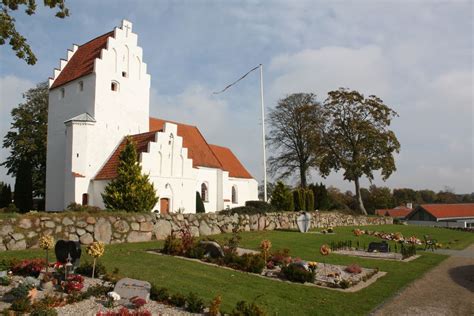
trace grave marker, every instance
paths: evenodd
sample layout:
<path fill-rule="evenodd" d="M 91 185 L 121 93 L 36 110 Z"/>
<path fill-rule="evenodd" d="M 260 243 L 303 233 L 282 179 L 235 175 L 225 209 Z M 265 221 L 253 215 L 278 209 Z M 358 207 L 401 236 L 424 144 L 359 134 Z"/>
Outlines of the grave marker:
<path fill-rule="evenodd" d="M 308 232 L 311 226 L 311 218 L 312 218 L 311 214 L 305 212 L 297 217 L 297 225 L 300 231 L 300 232 L 304 233 Z"/>
<path fill-rule="evenodd" d="M 149 282 L 128 278 L 123 278 L 117 282 L 113 291 L 120 295 L 121 299 L 119 302 L 124 303 L 134 297 L 141 298 L 148 302 L 150 294 L 151 289 L 151 285 Z"/>

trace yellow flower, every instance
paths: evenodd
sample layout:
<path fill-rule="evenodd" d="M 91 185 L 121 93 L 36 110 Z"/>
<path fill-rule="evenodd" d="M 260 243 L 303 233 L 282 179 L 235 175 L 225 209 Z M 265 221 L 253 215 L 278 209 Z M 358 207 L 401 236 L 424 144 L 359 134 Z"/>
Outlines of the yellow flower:
<path fill-rule="evenodd" d="M 53 249 L 54 245 L 54 238 L 50 235 L 44 235 L 40 237 L 39 241 L 39 245 L 41 249 L 48 250 Z"/>
<path fill-rule="evenodd" d="M 88 246 L 86 250 L 87 254 L 95 258 L 101 257 L 104 253 L 105 249 L 104 243 L 100 242 L 93 242 Z"/>

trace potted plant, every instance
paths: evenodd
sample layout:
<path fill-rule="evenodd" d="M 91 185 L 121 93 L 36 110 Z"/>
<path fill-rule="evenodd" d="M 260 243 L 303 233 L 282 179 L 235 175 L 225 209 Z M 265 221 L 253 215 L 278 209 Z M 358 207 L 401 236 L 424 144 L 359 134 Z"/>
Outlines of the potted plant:
<path fill-rule="evenodd" d="M 56 280 L 52 272 L 47 272 L 43 274 L 40 283 L 40 288 L 45 291 L 51 291 L 54 287 L 56 284 Z"/>
<path fill-rule="evenodd" d="M 95 267 L 97 258 L 101 257 L 104 253 L 105 249 L 104 243 L 100 242 L 93 242 L 88 246 L 86 250 L 87 254 L 94 258 L 93 263 L 92 277 L 94 280 L 95 274 Z"/>

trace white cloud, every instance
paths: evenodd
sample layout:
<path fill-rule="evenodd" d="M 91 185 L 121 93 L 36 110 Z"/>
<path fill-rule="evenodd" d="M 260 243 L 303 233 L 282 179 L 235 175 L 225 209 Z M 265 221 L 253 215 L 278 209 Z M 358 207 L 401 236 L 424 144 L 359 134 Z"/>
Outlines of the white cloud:
<path fill-rule="evenodd" d="M 9 130 L 11 122 L 11 110 L 23 101 L 22 93 L 35 85 L 30 80 L 24 79 L 9 75 L 9 76 L 0 77 L 0 137 L 2 145 L 3 143 L 3 138 Z M 13 179 L 6 174 L 6 170 L 2 165 L 0 168 L 0 181 L 7 182 L 13 184 Z M 9 153 L 3 146 L 0 146 L 0 161 L 4 162 Z"/>

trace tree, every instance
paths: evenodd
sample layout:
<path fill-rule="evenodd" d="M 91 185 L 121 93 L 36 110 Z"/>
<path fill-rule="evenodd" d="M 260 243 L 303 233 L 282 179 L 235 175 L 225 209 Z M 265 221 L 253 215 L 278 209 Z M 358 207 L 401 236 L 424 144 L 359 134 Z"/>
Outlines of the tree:
<path fill-rule="evenodd" d="M 375 185 L 371 185 L 368 191 L 369 195 L 368 198 L 370 207 L 367 207 L 367 211 L 371 214 L 374 214 L 376 209 L 389 209 L 395 207 L 394 199 L 391 192 L 390 188 L 386 187 L 378 187 Z"/>
<path fill-rule="evenodd" d="M 310 189 L 309 189 L 305 191 L 305 207 L 307 212 L 311 212 L 315 210 L 314 205 L 314 194 L 312 190 Z"/>
<path fill-rule="evenodd" d="M 372 95 L 366 98 L 359 92 L 341 88 L 338 90 L 329 92 L 324 105 L 323 115 L 322 138 L 325 147 L 320 164 L 320 172 L 325 176 L 329 175 L 330 171 L 344 169 L 344 179 L 354 183 L 357 203 L 359 209 L 363 214 L 367 214 L 360 193 L 360 177 L 365 176 L 371 181 L 374 177 L 373 172 L 380 169 L 383 180 L 387 179 L 396 169 L 393 153 L 399 153 L 400 145 L 393 131 L 388 129 L 392 120 L 397 114 L 377 97 Z"/>
<path fill-rule="evenodd" d="M 136 146 L 132 139 L 128 137 L 124 148 L 121 152 L 119 158 L 119 164 L 117 170 L 118 176 L 107 185 L 102 196 L 105 205 L 107 209 L 124 210 L 130 212 L 150 212 L 159 200 L 156 195 L 156 191 L 152 183 L 149 182 L 149 176 L 142 174 L 142 168 L 138 161 L 138 155 L 136 150 Z"/>
<path fill-rule="evenodd" d="M 315 183 L 317 184 L 310 184 L 309 187 L 313 192 L 314 198 L 315 209 L 320 210 L 328 210 L 330 207 L 330 203 L 327 190 L 324 184 L 320 183 L 320 184 Z"/>
<path fill-rule="evenodd" d="M 270 197 L 272 196 L 273 191 L 275 187 L 275 184 L 271 182 L 267 182 L 267 196 Z M 258 187 L 258 197 L 260 200 L 264 200 L 264 185 L 262 184 L 261 183 Z"/>
<path fill-rule="evenodd" d="M 393 190 L 393 195 L 394 201 L 397 206 L 404 205 L 408 203 L 415 203 L 420 202 L 420 198 L 418 194 L 415 190 L 408 188 L 399 188 Z"/>
<path fill-rule="evenodd" d="M 39 197 L 44 196 L 45 189 L 46 169 L 46 158 L 48 95 L 48 83 L 44 82 L 39 84 L 34 88 L 28 90 L 24 95 L 26 102 L 19 105 L 11 111 L 12 119 L 11 128 L 4 138 L 3 143 L 3 147 L 10 150 L 10 154 L 1 165 L 5 166 L 9 175 L 16 177 L 19 171 L 19 167 L 25 160 L 29 161 L 28 167 L 32 169 L 27 173 L 31 175 L 33 197 Z"/>
<path fill-rule="evenodd" d="M 26 160 L 22 160 L 20 163 L 16 178 L 14 190 L 14 203 L 17 208 L 22 212 L 26 212 L 32 209 L 33 205 L 32 182 L 32 177 L 31 173 L 32 169 L 31 166 L 30 161 Z"/>
<path fill-rule="evenodd" d="M 301 93 L 290 95 L 279 101 L 275 109 L 272 110 L 269 115 L 269 121 L 270 131 L 267 137 L 268 143 L 275 153 L 269 160 L 270 171 L 273 175 L 277 175 L 281 178 L 285 178 L 297 171 L 299 175 L 301 187 L 306 188 L 307 184 L 307 175 L 310 167 L 317 165 L 320 138 L 318 125 L 320 124 L 320 104 L 315 99 L 315 94 Z"/>
<path fill-rule="evenodd" d="M 291 190 L 284 183 L 280 181 L 278 181 L 274 188 L 274 189 L 271 196 L 270 204 L 275 207 L 276 210 L 281 211 L 293 211 L 294 208 L 293 203 L 293 198 Z"/>
<path fill-rule="evenodd" d="M 9 184 L 8 185 L 2 182 L 0 182 L 0 208 L 3 208 L 8 206 L 12 201 L 12 195 L 11 188 Z"/>
<path fill-rule="evenodd" d="M 437 196 L 435 192 L 431 190 L 426 189 L 424 190 L 419 190 L 417 193 L 420 199 L 420 203 L 434 203 L 436 200 Z"/>
<path fill-rule="evenodd" d="M 16 29 L 15 24 L 15 19 L 10 15 L 11 11 L 16 11 L 22 6 L 26 6 L 25 10 L 26 14 L 30 16 L 34 14 L 37 7 L 36 0 L 3 0 L 0 4 L 0 45 L 4 45 L 7 41 L 11 47 L 16 53 L 17 57 L 26 61 L 28 64 L 33 65 L 36 63 L 37 59 L 26 40 Z M 56 18 L 64 18 L 69 15 L 69 11 L 65 6 L 65 0 L 44 0 L 44 6 L 48 7 L 52 9 L 57 8 Z"/>
<path fill-rule="evenodd" d="M 305 211 L 306 210 L 306 206 L 305 191 L 304 189 L 299 188 L 294 190 L 293 191 L 293 203 L 295 208 L 294 209 L 295 212 Z"/>

